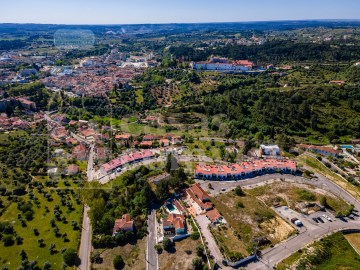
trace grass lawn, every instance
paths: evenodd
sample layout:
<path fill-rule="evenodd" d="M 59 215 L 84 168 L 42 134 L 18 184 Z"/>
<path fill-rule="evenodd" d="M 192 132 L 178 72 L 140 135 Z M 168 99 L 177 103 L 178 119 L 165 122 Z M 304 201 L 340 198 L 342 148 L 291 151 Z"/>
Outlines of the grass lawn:
<path fill-rule="evenodd" d="M 103 262 L 100 264 L 92 264 L 93 269 L 105 270 L 106 269 L 112 270 L 116 268 L 113 267 L 113 260 L 115 256 L 119 255 L 124 259 L 125 265 L 124 270 L 142 270 L 146 268 L 145 262 L 146 242 L 146 237 L 141 240 L 137 241 L 136 245 L 128 244 L 124 246 L 119 246 L 111 249 L 97 250 L 101 252 L 101 257 L 103 258 Z"/>
<path fill-rule="evenodd" d="M 192 264 L 192 260 L 197 257 L 196 250 L 196 246 L 202 246 L 200 239 L 196 240 L 192 240 L 189 237 L 178 242 L 175 242 L 175 253 L 168 253 L 167 251 L 163 251 L 159 256 L 159 270 L 177 269 L 188 270 L 193 270 Z"/>
<path fill-rule="evenodd" d="M 249 194 L 243 197 L 239 197 L 232 192 L 228 192 L 212 198 L 212 200 L 216 207 L 236 233 L 239 239 L 242 243 L 243 249 L 250 253 L 253 251 L 253 239 L 259 237 L 265 237 L 274 244 L 279 242 L 289 237 L 293 233 L 294 229 L 288 224 L 280 218 L 277 215 L 272 209 L 266 206 L 264 202 L 260 201 L 256 197 Z"/>
<path fill-rule="evenodd" d="M 277 265 L 276 269 L 283 270 L 291 268 L 292 269 L 306 269 L 329 270 L 353 270 L 360 269 L 360 257 L 348 243 L 343 234 L 339 233 L 334 234 L 314 243 L 303 249 L 301 253 L 297 252 L 287 258 Z"/>
<path fill-rule="evenodd" d="M 346 234 L 344 235 L 347 240 L 355 250 L 356 251 L 360 254 L 360 233 L 353 233 L 349 234 Z"/>
<path fill-rule="evenodd" d="M 67 202 L 71 202 L 74 210 L 70 212 L 67 206 L 62 206 L 61 202 L 61 198 L 54 189 L 44 187 L 46 191 L 54 200 L 49 202 L 35 187 L 33 190 L 34 197 L 38 198 L 40 203 L 37 206 L 34 202 L 32 208 L 34 212 L 32 221 L 26 221 L 26 227 L 22 226 L 17 216 L 22 212 L 17 207 L 15 202 L 11 202 L 0 218 L 0 222 L 9 222 L 13 225 L 14 229 L 19 236 L 23 238 L 23 243 L 19 245 L 15 244 L 5 248 L 3 242 L 0 243 L 0 264 L 5 265 L 10 269 L 16 269 L 22 263 L 19 254 L 22 249 L 27 253 L 29 261 L 35 260 L 41 268 L 46 261 L 51 263 L 53 269 L 61 269 L 63 262 L 61 250 L 69 248 L 78 249 L 80 234 L 80 230 L 73 230 L 71 223 L 74 219 L 81 226 L 82 205 L 78 205 L 74 197 L 70 191 L 65 195 Z M 62 221 L 56 221 L 56 225 L 59 230 L 60 235 L 66 232 L 68 241 L 69 242 L 65 242 L 63 237 L 56 237 L 53 229 L 50 224 L 50 220 L 54 217 L 53 210 L 55 205 L 60 205 L 61 215 L 66 217 L 66 224 Z M 19 196 L 19 200 L 35 202 L 28 195 Z M 55 244 L 55 254 L 51 255 L 49 249 L 50 244 Z M 40 248 L 37 240 L 41 238 L 44 240 L 45 246 Z M 36 237 L 33 231 L 36 227 L 40 234 Z M 49 208 L 49 212 L 45 211 L 45 206 Z M 1 199 L 6 200 L 6 197 L 1 197 Z M 24 220 L 24 215 L 22 215 Z"/>
<path fill-rule="evenodd" d="M 297 157 L 297 161 L 302 164 L 306 165 L 312 168 L 312 170 L 318 173 L 323 175 L 352 194 L 355 198 L 360 199 L 360 189 L 357 187 L 353 185 L 339 175 L 333 172 L 318 160 L 310 155 L 304 154 Z"/>
<path fill-rule="evenodd" d="M 220 146 L 226 144 L 219 142 L 214 142 L 216 143 L 212 146 L 210 141 L 206 141 L 194 140 L 194 142 L 192 143 L 185 143 L 185 144 L 188 148 L 189 149 L 185 150 L 184 154 L 188 154 L 190 155 L 194 153 L 196 155 L 204 155 L 217 160 L 221 160 L 221 153 Z"/>

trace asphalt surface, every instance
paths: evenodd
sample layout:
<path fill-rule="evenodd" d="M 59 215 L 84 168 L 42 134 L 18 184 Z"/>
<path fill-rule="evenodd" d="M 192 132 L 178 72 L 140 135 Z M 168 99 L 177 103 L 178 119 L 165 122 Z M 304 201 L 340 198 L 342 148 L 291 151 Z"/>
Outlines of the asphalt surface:
<path fill-rule="evenodd" d="M 204 237 L 211 254 L 214 258 L 214 260 L 220 264 L 222 263 L 223 257 L 220 250 L 219 249 L 211 232 L 208 227 L 210 223 L 209 219 L 204 215 L 197 215 L 195 218 L 201 230 L 203 237 Z"/>
<path fill-rule="evenodd" d="M 360 222 L 359 218 L 345 222 L 335 218 L 333 222 L 327 222 L 323 224 L 319 224 L 311 228 L 311 230 L 306 230 L 295 236 L 266 250 L 262 251 L 262 256 L 257 262 L 249 264 L 246 268 L 254 270 L 271 269 L 278 263 L 306 245 L 329 234 L 346 229 L 360 229 Z M 354 205 L 356 210 L 360 210 L 360 203 L 352 195 L 323 176 L 315 173 L 316 179 L 309 179 L 297 176 L 277 174 L 258 176 L 252 179 L 229 182 L 221 182 L 197 180 L 206 190 L 209 190 L 208 183 L 211 183 L 213 189 L 210 189 L 210 194 L 219 194 L 233 189 L 238 185 L 239 185 L 245 188 L 253 188 L 261 185 L 273 183 L 275 181 L 282 181 L 299 183 L 312 185 L 332 193 L 349 203 Z"/>
<path fill-rule="evenodd" d="M 149 233 L 147 237 L 147 242 L 146 261 L 146 270 L 157 270 L 158 268 L 158 255 L 154 247 L 156 243 L 156 210 L 153 209 L 148 216 L 147 224 L 148 226 L 148 231 Z"/>
<path fill-rule="evenodd" d="M 98 178 L 99 183 L 104 184 L 106 184 L 107 183 L 126 172 L 127 171 L 132 170 L 143 165 L 149 165 L 153 163 L 159 162 L 163 162 L 167 159 L 165 157 L 161 156 L 160 157 L 147 160 L 133 164 L 124 168 L 119 172 L 115 172 L 102 177 Z M 99 175 L 99 172 L 98 173 Z"/>
<path fill-rule="evenodd" d="M 79 257 L 81 261 L 81 265 L 80 263 L 79 268 L 81 270 L 89 270 L 90 268 L 90 262 L 91 242 L 91 228 L 90 219 L 88 216 L 88 210 L 91 209 L 87 206 L 84 206 L 83 222 L 82 225 L 81 238 L 79 252 Z"/>
<path fill-rule="evenodd" d="M 87 177 L 88 181 L 93 181 L 95 173 L 94 164 L 94 158 L 95 154 L 94 147 L 95 149 L 95 144 L 91 144 L 88 156 L 87 169 Z"/>

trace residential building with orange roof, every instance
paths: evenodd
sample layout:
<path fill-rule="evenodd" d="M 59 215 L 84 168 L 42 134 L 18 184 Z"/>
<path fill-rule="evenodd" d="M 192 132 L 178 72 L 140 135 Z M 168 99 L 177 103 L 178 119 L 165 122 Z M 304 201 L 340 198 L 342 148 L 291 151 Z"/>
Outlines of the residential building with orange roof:
<path fill-rule="evenodd" d="M 216 208 L 214 208 L 206 212 L 207 219 L 208 218 L 211 222 L 212 224 L 216 224 L 220 223 L 223 218 L 222 216 Z"/>
<path fill-rule="evenodd" d="M 332 156 L 337 158 L 341 152 L 341 151 L 333 149 L 334 148 L 321 146 L 303 144 L 299 144 L 298 147 L 299 147 L 306 150 L 312 151 L 325 156 Z"/>
<path fill-rule="evenodd" d="M 206 192 L 201 188 L 200 184 L 196 183 L 197 184 L 193 184 L 190 188 L 186 189 L 186 192 L 189 198 L 193 200 L 202 210 L 206 210 L 207 211 L 213 208 L 213 205 L 210 200 L 210 197 L 207 192 Z"/>
<path fill-rule="evenodd" d="M 176 234 L 178 235 L 185 234 L 186 231 L 185 216 L 180 214 L 174 214 L 172 213 L 168 215 L 168 217 L 163 219 L 162 222 L 163 227 L 164 235 L 171 235 Z"/>
<path fill-rule="evenodd" d="M 199 179 L 214 180 L 237 180 L 254 177 L 258 175 L 280 172 L 283 173 L 296 173 L 297 167 L 296 162 L 288 159 L 280 159 L 268 158 L 266 159 L 261 159 L 249 161 L 238 163 L 227 164 L 227 165 L 218 164 L 207 165 L 197 164 L 195 171 L 195 177 Z"/>
<path fill-rule="evenodd" d="M 113 232 L 113 236 L 114 236 L 121 231 L 133 231 L 134 229 L 134 223 L 131 219 L 130 215 L 128 214 L 124 214 L 121 219 L 116 219 L 114 225 Z"/>

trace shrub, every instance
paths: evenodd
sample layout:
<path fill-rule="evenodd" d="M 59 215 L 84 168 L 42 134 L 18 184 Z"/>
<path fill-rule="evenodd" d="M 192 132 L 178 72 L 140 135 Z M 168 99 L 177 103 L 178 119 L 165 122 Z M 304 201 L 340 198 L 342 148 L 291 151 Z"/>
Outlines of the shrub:
<path fill-rule="evenodd" d="M 90 258 L 91 263 L 100 264 L 103 262 L 103 258 L 102 260 L 100 252 L 96 251 L 94 252 L 92 252 Z"/>
<path fill-rule="evenodd" d="M 192 240 L 196 240 L 199 239 L 200 235 L 199 232 L 196 231 L 194 232 L 190 235 L 190 237 Z"/>
<path fill-rule="evenodd" d="M 113 263 L 114 268 L 118 270 L 118 269 L 122 269 L 125 265 L 123 259 L 120 255 L 118 255 L 114 258 Z"/>
<path fill-rule="evenodd" d="M 162 245 L 156 244 L 154 247 L 158 254 L 161 254 L 163 249 L 161 246 Z"/>
<path fill-rule="evenodd" d="M 238 208 L 244 208 L 244 205 L 242 201 L 238 201 L 236 205 Z"/>
<path fill-rule="evenodd" d="M 245 194 L 240 186 L 236 186 L 236 187 L 234 191 L 237 196 L 245 196 Z"/>

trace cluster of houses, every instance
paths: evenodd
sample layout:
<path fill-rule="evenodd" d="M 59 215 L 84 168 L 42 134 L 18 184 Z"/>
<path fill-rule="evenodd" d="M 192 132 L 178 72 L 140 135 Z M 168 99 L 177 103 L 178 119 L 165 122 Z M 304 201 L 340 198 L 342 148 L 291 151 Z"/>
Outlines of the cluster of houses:
<path fill-rule="evenodd" d="M 270 173 L 296 173 L 297 167 L 296 162 L 288 159 L 282 159 L 268 158 L 266 159 L 261 159 L 232 164 L 224 165 L 207 165 L 197 164 L 195 171 L 195 178 L 201 179 L 212 180 L 239 180 L 253 177 L 259 175 Z"/>
<path fill-rule="evenodd" d="M 214 206 L 211 202 L 209 194 L 203 190 L 199 183 L 195 183 L 197 184 L 194 184 L 186 190 L 187 198 L 188 201 L 192 202 L 193 207 L 194 205 L 199 209 L 195 209 L 196 213 L 201 213 L 205 212 L 207 217 L 211 222 L 213 224 L 219 224 L 223 219 L 222 215 L 219 212 Z"/>
<path fill-rule="evenodd" d="M 341 152 L 338 150 L 334 149 L 330 147 L 326 147 L 320 146 L 303 144 L 299 144 L 298 147 L 302 149 L 310 151 L 326 156 L 331 156 L 336 158 L 339 157 L 339 156 Z"/>
<path fill-rule="evenodd" d="M 29 121 L 16 116 L 14 117 L 9 117 L 5 114 L 1 114 L 0 117 L 0 130 L 7 130 L 20 129 L 24 129 L 35 126 L 36 125 L 36 121 L 35 118 L 31 119 L 33 121 Z"/>

